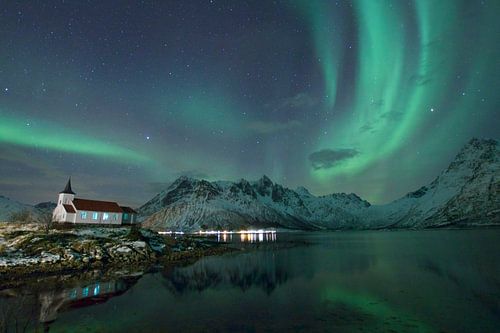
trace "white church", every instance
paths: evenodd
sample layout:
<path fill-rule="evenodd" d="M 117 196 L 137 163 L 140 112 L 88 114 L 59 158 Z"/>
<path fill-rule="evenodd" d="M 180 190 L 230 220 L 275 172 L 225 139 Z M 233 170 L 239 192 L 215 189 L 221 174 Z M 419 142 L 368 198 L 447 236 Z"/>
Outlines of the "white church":
<path fill-rule="evenodd" d="M 89 224 L 112 225 L 126 225 L 138 223 L 137 218 L 137 212 L 129 207 L 123 206 L 119 206 L 116 202 L 92 200 L 75 198 L 75 194 L 72 190 L 71 185 L 71 177 L 67 183 L 65 189 L 59 193 L 57 205 L 53 212 L 53 217 L 54 221 L 62 223 Z"/>

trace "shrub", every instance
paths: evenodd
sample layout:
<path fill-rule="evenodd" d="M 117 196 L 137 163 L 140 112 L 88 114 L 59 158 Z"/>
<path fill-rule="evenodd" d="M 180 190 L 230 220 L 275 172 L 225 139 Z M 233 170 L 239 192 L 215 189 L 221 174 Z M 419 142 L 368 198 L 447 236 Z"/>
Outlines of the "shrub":
<path fill-rule="evenodd" d="M 13 212 L 10 217 L 10 221 L 20 223 L 29 223 L 34 222 L 34 219 L 31 212 L 29 210 L 25 209 L 17 212 Z"/>

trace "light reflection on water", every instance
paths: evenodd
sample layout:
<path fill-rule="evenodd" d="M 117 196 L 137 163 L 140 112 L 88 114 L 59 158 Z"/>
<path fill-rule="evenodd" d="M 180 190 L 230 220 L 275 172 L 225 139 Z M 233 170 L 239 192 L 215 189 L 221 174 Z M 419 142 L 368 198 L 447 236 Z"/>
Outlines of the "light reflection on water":
<path fill-rule="evenodd" d="M 44 322 L 51 332 L 255 332 L 360 332 L 496 332 L 500 324 L 500 230 L 446 231 L 411 232 L 299 233 L 294 234 L 280 233 L 278 240 L 270 234 L 266 244 L 266 234 L 246 234 L 244 240 L 237 234 L 220 234 L 220 242 L 245 242 L 251 250 L 227 255 L 203 258 L 194 264 L 182 267 L 165 267 L 161 271 L 130 280 L 92 280 L 68 287 L 52 287 L 40 285 L 33 291 L 0 290 L 0 305 L 11 306 L 16 302 L 23 310 L 17 318 L 30 318 L 35 322 Z M 32 298 L 20 301 L 24 295 Z"/>
<path fill-rule="evenodd" d="M 226 243 L 229 242 L 239 241 L 243 243 L 271 242 L 275 242 L 277 238 L 277 232 L 273 232 L 271 233 L 221 233 L 217 234 L 217 241 Z"/>

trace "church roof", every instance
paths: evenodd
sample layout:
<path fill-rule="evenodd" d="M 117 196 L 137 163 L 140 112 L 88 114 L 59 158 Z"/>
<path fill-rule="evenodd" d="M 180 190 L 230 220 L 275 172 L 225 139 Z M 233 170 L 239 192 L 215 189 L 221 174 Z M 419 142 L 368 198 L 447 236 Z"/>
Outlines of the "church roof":
<path fill-rule="evenodd" d="M 63 206 L 66 212 L 69 213 L 76 213 L 76 212 L 72 205 L 68 204 L 63 204 Z"/>
<path fill-rule="evenodd" d="M 77 210 L 89 211 L 104 212 L 122 213 L 123 209 L 115 202 L 103 201 L 92 200 L 75 198 L 73 201 L 73 204 Z"/>
<path fill-rule="evenodd" d="M 64 190 L 59 193 L 72 194 L 74 194 L 72 195 L 77 194 L 73 192 L 71 186 L 71 178 L 69 178 L 65 188 Z"/>

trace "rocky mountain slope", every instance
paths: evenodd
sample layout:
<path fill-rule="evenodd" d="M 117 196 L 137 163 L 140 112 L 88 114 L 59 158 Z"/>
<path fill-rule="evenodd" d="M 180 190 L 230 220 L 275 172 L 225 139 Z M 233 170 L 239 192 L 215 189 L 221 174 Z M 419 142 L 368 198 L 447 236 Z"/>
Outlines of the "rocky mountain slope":
<path fill-rule="evenodd" d="M 311 230 L 320 229 L 422 228 L 445 226 L 462 226 L 500 224 L 499 213 L 499 162 L 498 143 L 493 140 L 472 139 L 459 153 L 449 167 L 440 174 L 433 182 L 387 205 L 373 206 L 354 194 L 337 193 L 324 196 L 315 196 L 302 186 L 295 191 L 272 182 L 266 175 L 253 183 L 243 179 L 237 182 L 212 182 L 184 177 L 180 178 L 141 207 L 139 211 L 144 220 L 144 226 L 157 230 L 197 231 L 202 229 L 217 230 L 236 230 L 244 228 L 258 228 L 267 227 Z"/>
<path fill-rule="evenodd" d="M 363 219 L 368 227 L 420 228 L 447 226 L 466 226 L 496 224 L 500 224 L 500 184 L 499 179 L 500 171 L 498 144 L 496 140 L 487 140 L 473 139 L 462 148 L 453 161 L 436 179 L 429 184 L 391 203 L 381 206 L 375 206 L 363 213 Z"/>
<path fill-rule="evenodd" d="M 243 179 L 237 182 L 211 182 L 184 177 L 179 178 L 167 188 L 141 207 L 139 211 L 143 216 L 147 216 L 143 225 L 158 230 L 172 230 L 195 231 L 204 229 L 217 230 L 225 229 L 230 230 L 253 227 L 263 228 L 267 227 L 312 230 L 310 229 L 341 228 L 350 227 L 358 222 L 358 217 L 353 213 L 357 210 L 367 208 L 370 204 L 353 194 L 338 194 L 322 197 L 315 197 L 304 189 L 294 191 L 274 183 L 264 175 L 261 179 L 251 182 Z"/>

